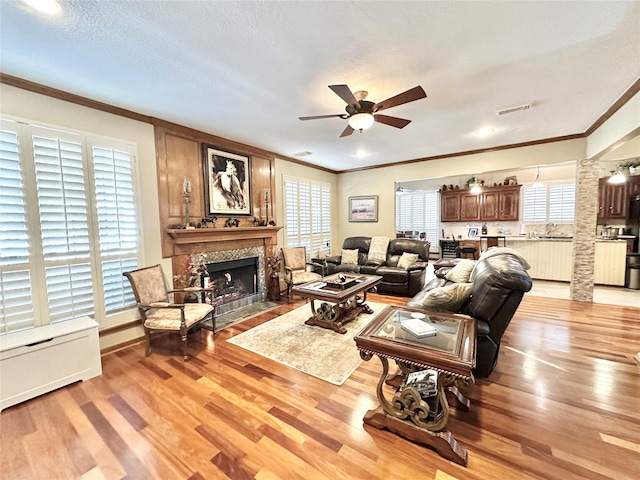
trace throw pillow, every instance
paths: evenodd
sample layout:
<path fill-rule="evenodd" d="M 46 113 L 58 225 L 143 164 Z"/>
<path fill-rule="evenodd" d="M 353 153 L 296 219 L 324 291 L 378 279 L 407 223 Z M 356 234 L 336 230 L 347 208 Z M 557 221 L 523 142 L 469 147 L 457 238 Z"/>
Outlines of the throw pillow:
<path fill-rule="evenodd" d="M 348 250 L 343 249 L 341 252 L 341 264 L 353 264 L 357 265 L 358 263 L 358 249 Z"/>
<path fill-rule="evenodd" d="M 462 307 L 471 295 L 473 287 L 473 283 L 455 283 L 446 286 L 434 288 L 428 292 L 422 300 L 422 305 L 427 308 L 432 310 L 454 312 L 459 312 Z"/>
<path fill-rule="evenodd" d="M 412 264 L 418 260 L 418 254 L 412 253 L 404 252 L 398 262 L 397 267 L 399 268 L 408 269 Z"/>
<path fill-rule="evenodd" d="M 475 266 L 476 262 L 473 260 L 463 259 L 452 268 L 444 277 L 448 280 L 457 283 L 464 283 L 469 282 L 470 275 Z"/>
<path fill-rule="evenodd" d="M 390 239 L 387 237 L 373 237 L 371 240 L 370 246 L 368 254 L 368 262 L 374 264 L 381 264 L 386 262 L 386 256 L 389 243 Z"/>

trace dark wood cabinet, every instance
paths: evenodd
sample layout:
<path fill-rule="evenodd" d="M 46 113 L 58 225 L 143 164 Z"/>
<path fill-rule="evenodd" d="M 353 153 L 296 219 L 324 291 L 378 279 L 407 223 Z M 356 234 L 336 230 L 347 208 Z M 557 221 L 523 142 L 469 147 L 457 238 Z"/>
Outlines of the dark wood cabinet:
<path fill-rule="evenodd" d="M 598 219 L 607 220 L 625 219 L 627 214 L 628 204 L 628 182 L 620 184 L 614 184 L 608 183 L 607 178 L 601 178 L 599 184 L 599 198 Z"/>
<path fill-rule="evenodd" d="M 460 194 L 460 221 L 479 221 L 481 218 L 481 195 L 472 194 L 468 192 Z"/>
<path fill-rule="evenodd" d="M 454 190 L 441 192 L 441 222 L 470 221 L 519 221 L 520 185 L 500 187 L 489 187 L 481 194 L 477 195 L 471 194 L 469 190 Z"/>
<path fill-rule="evenodd" d="M 444 192 L 441 192 L 441 221 L 445 222 L 449 222 L 460 221 L 460 196 L 459 191 L 448 191 Z"/>
<path fill-rule="evenodd" d="M 507 221 L 519 221 L 520 186 L 515 186 L 506 188 L 499 192 L 499 199 L 498 203 L 499 207 L 498 216 L 498 220 Z"/>
<path fill-rule="evenodd" d="M 629 181 L 628 194 L 631 197 L 635 197 L 635 196 L 640 194 L 640 176 L 636 175 L 637 176 L 633 176 L 629 177 Z"/>

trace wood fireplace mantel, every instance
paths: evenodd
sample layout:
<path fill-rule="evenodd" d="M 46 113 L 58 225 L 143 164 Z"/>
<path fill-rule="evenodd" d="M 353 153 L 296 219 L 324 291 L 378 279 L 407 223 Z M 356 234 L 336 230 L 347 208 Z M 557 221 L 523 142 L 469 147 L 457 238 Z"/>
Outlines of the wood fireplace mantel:
<path fill-rule="evenodd" d="M 262 245 L 268 251 L 277 245 L 277 232 L 283 228 L 279 226 L 269 226 L 265 227 L 232 227 L 185 229 L 166 229 L 165 231 L 171 238 L 173 245 L 173 256 L 188 254 L 194 251 L 213 251 L 242 248 L 241 247 Z"/>

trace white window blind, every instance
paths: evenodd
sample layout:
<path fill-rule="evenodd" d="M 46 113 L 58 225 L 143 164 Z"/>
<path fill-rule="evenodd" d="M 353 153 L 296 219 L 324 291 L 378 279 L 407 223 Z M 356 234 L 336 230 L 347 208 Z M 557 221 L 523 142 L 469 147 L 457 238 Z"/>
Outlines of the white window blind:
<path fill-rule="evenodd" d="M 546 223 L 547 215 L 547 188 L 546 186 L 534 188 L 530 186 L 522 188 L 522 221 L 528 223 Z"/>
<path fill-rule="evenodd" d="M 301 246 L 306 247 L 308 257 L 315 256 L 320 249 L 324 250 L 325 254 L 329 254 L 329 250 L 331 235 L 331 207 L 330 203 L 331 193 L 330 185 L 323 183 L 295 177 L 283 176 L 285 199 L 285 205 L 286 243 L 288 247 Z"/>
<path fill-rule="evenodd" d="M 438 191 L 408 191 L 396 193 L 396 231 L 411 231 L 425 233 L 425 239 L 430 242 L 430 251 L 435 252 L 438 250 L 438 232 L 439 210 Z"/>
<path fill-rule="evenodd" d="M 575 184 L 563 184 L 559 185 L 550 185 L 549 190 L 549 221 L 556 223 L 573 223 L 575 216 Z"/>
<path fill-rule="evenodd" d="M 531 186 L 523 187 L 522 192 L 522 221 L 526 223 L 536 223 L 540 224 L 550 222 L 559 223 L 573 223 L 575 218 L 575 183 L 551 183 L 551 182 L 542 187 L 534 188 Z"/>
<path fill-rule="evenodd" d="M 133 161 L 131 153 L 123 148 L 119 149 L 107 146 L 99 146 L 95 140 L 91 140 L 97 217 L 98 226 L 99 250 L 106 311 L 111 312 L 125 307 L 134 303 L 133 293 L 128 282 L 121 272 L 137 268 L 137 216 L 134 192 Z"/>
<path fill-rule="evenodd" d="M 134 191 L 134 146 L 105 139 L 92 139 L 84 135 L 2 120 L 0 159 L 2 171 L 0 197 L 0 247 L 2 294 L 0 301 L 0 334 L 44 324 L 69 320 L 83 316 L 92 316 L 100 322 L 108 313 L 134 304 L 132 292 L 122 272 L 137 266 L 138 251 L 137 216 Z"/>
<path fill-rule="evenodd" d="M 0 131 L 0 293 L 0 334 L 27 328 L 33 325 L 34 313 L 31 274 L 29 267 L 29 248 L 24 197 L 24 184 L 20 158 L 19 139 L 16 131 L 7 130 L 3 121 Z"/>

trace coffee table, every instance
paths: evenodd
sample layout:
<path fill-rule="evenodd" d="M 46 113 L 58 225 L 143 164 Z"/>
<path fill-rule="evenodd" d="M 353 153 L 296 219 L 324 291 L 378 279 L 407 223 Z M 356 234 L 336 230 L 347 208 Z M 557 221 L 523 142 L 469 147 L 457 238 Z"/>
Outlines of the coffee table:
<path fill-rule="evenodd" d="M 389 306 L 373 319 L 354 339 L 363 359 L 368 361 L 375 355 L 379 357 L 383 368 L 382 374 L 377 386 L 377 396 L 380 403 L 379 407 L 366 413 L 364 423 L 380 429 L 387 429 L 416 443 L 433 448 L 442 456 L 461 465 L 467 465 L 467 450 L 460 446 L 446 427 L 449 418 L 448 389 L 454 394 L 453 399 L 464 407 L 469 404 L 456 387 L 459 383 L 470 385 L 474 383 L 472 371 L 475 366 L 476 344 L 476 327 L 474 318 L 458 315 L 437 313 L 403 307 Z M 426 401 L 423 394 L 412 387 L 404 384 L 399 386 L 390 402 L 385 396 L 384 386 L 388 379 L 389 371 L 388 359 L 396 360 L 404 377 L 414 372 L 430 369 L 437 380 L 437 398 L 431 398 Z M 419 338 L 405 329 L 401 322 L 417 319 L 435 327 L 437 333 L 433 336 Z"/>
<path fill-rule="evenodd" d="M 374 313 L 366 303 L 366 293 L 382 281 L 382 276 L 344 273 L 345 274 L 334 274 L 323 278 L 319 281 L 310 282 L 293 287 L 292 292 L 310 300 L 312 315 L 305 323 L 333 330 L 342 334 L 348 332 L 343 325 L 352 320 L 360 313 Z M 316 299 L 322 302 L 317 309 L 315 303 Z"/>

